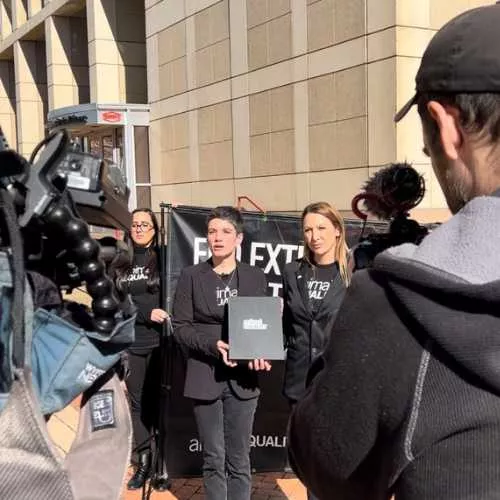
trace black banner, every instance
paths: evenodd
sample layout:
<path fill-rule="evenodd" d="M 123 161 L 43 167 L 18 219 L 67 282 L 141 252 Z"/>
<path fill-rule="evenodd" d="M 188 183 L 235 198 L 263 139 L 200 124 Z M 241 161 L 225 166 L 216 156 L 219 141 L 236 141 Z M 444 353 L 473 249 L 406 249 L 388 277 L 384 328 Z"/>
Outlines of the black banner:
<path fill-rule="evenodd" d="M 303 253 L 301 224 L 300 217 L 279 214 L 271 215 L 252 212 L 242 212 L 244 223 L 244 239 L 237 255 L 239 260 L 262 268 L 268 277 L 269 295 L 281 296 L 281 270 L 285 264 L 301 257 Z M 255 420 L 254 431 L 251 439 L 252 451 L 251 457 L 253 469 L 257 472 L 282 471 L 286 464 L 286 428 L 288 417 L 288 403 L 281 393 L 283 374 L 283 362 L 273 362 L 272 372 L 261 374 L 261 394 Z M 164 411 L 168 432 L 165 451 L 169 472 L 174 476 L 186 477 L 201 474 L 201 446 L 198 439 L 190 401 L 182 396 L 184 383 L 184 360 L 176 347 L 173 358 L 173 369 L 172 394 L 167 416 Z M 210 257 L 206 237 L 206 218 L 211 209 L 181 206 L 175 208 L 168 206 L 168 233 L 166 270 L 170 280 L 167 286 L 167 306 L 170 311 L 176 284 L 182 268 L 204 261 Z M 346 224 L 348 244 L 353 245 L 358 241 L 362 222 L 347 220 Z M 371 232 L 378 225 L 372 225 Z"/>

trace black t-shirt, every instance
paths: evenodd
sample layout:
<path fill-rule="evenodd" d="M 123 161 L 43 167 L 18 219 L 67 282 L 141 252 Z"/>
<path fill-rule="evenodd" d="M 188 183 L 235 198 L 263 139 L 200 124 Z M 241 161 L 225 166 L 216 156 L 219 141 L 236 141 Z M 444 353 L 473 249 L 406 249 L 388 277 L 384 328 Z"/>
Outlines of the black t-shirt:
<path fill-rule="evenodd" d="M 313 268 L 313 273 L 307 282 L 307 292 L 311 310 L 315 313 L 319 310 L 323 301 L 329 293 L 333 285 L 333 283 L 339 271 L 337 263 L 335 261 L 334 263 L 325 265 L 315 265 Z"/>
<path fill-rule="evenodd" d="M 146 267 L 147 259 L 148 256 L 145 248 L 134 248 L 134 259 L 132 267 L 127 277 L 127 286 L 130 294 L 134 297 L 147 293 L 147 282 L 149 275 L 149 271 Z"/>
<path fill-rule="evenodd" d="M 238 295 L 238 288 L 239 282 L 237 268 L 235 268 L 234 272 L 227 274 L 219 274 L 213 271 L 206 276 L 210 276 L 210 287 L 213 291 L 218 308 L 220 325 L 222 325 L 221 335 L 221 339 L 227 342 L 228 340 L 227 304 L 230 297 L 234 297 Z"/>
<path fill-rule="evenodd" d="M 157 290 L 149 290 L 148 285 L 149 271 L 146 267 L 150 250 L 140 247 L 134 247 L 134 259 L 132 267 L 127 277 L 127 290 L 131 295 L 133 301 L 137 308 L 137 314 L 135 332 L 135 341 L 131 349 L 135 351 L 147 350 L 151 348 L 159 345 L 161 325 L 150 321 L 150 315 L 152 310 L 160 307 L 160 297 L 159 286 Z"/>
<path fill-rule="evenodd" d="M 232 273 L 226 274 L 218 274 L 214 271 L 213 273 L 216 281 L 215 286 L 216 302 L 219 307 L 223 310 L 228 301 L 230 297 L 238 296 L 238 274 L 236 268 Z"/>

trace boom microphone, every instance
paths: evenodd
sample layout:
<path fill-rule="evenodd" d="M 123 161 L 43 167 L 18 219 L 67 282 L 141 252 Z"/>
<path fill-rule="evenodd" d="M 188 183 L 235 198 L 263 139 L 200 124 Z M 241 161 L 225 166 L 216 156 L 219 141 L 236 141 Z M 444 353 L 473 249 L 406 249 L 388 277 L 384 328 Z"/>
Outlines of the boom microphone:
<path fill-rule="evenodd" d="M 419 204 L 425 193 L 425 182 L 423 176 L 416 171 L 412 166 L 405 162 L 401 163 L 395 163 L 380 170 L 365 183 L 363 187 L 364 192 L 359 195 L 359 198 L 363 199 L 366 210 L 380 219 L 386 220 L 390 220 L 401 214 L 406 213 Z"/>
<path fill-rule="evenodd" d="M 409 217 L 409 211 L 420 203 L 425 193 L 425 180 L 408 162 L 392 164 L 380 170 L 367 181 L 362 188 L 364 190 L 352 199 L 352 209 L 355 214 L 364 221 L 358 245 L 352 251 L 351 264 L 353 271 L 371 266 L 376 255 L 387 248 L 405 243 L 419 244 L 428 233 L 428 229 Z M 359 209 L 358 204 L 362 200 L 366 210 L 380 219 L 390 221 L 388 232 L 384 233 L 373 232 L 365 237 L 364 232 L 368 215 Z"/>

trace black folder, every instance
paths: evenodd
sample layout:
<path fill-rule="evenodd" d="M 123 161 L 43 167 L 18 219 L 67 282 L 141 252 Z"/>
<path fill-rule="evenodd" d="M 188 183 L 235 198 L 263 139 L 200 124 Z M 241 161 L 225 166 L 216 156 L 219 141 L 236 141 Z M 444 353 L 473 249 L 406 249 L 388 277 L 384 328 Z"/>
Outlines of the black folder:
<path fill-rule="evenodd" d="M 254 359 L 281 360 L 285 358 L 283 339 L 281 307 L 281 299 L 277 297 L 229 297 L 228 306 L 228 318 L 229 360 L 249 360 Z"/>

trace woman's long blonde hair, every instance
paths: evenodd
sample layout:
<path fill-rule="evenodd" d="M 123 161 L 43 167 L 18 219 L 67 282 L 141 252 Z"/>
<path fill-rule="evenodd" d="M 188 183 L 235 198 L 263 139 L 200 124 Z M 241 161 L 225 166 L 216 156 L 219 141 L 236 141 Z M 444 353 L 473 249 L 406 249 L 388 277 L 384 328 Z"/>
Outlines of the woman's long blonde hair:
<path fill-rule="evenodd" d="M 303 210 L 301 219 L 303 224 L 306 215 L 311 213 L 315 214 L 319 214 L 330 220 L 334 227 L 338 229 L 340 233 L 337 241 L 335 253 L 335 258 L 338 264 L 342 280 L 347 287 L 350 281 L 350 272 L 348 268 L 348 251 L 344 221 L 342 216 L 339 211 L 327 202 L 316 202 L 308 205 Z M 306 243 L 304 246 L 304 258 L 309 264 L 314 265 L 314 261 L 313 254 Z"/>

